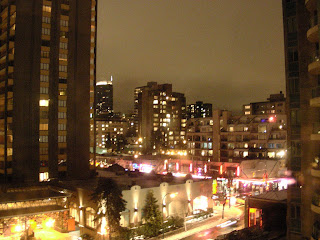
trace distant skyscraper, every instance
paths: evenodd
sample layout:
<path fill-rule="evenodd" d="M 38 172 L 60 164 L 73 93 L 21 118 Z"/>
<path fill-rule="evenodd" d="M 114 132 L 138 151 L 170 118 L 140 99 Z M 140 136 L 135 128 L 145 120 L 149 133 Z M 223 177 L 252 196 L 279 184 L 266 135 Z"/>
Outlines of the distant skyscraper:
<path fill-rule="evenodd" d="M 172 84 L 163 84 L 159 85 L 155 82 L 149 82 L 147 86 L 136 88 L 135 92 L 138 96 L 135 100 L 135 109 L 137 110 L 138 120 L 138 134 L 143 140 L 144 151 L 148 152 L 178 148 L 181 147 L 185 139 L 185 134 L 186 120 L 185 116 L 186 112 L 186 100 L 184 94 L 180 93 L 172 92 Z"/>
<path fill-rule="evenodd" d="M 0 49 L 1 56 L 0 75 L 1 86 L 0 117 L 0 175 L 7 180 L 33 182 L 65 176 L 71 178 L 86 178 L 89 173 L 89 152 L 90 136 L 89 132 L 90 116 L 90 110 L 93 106 L 94 85 L 95 79 L 96 1 L 86 0 L 68 0 L 46 1 L 35 0 L 21 1 L 2 1 L 0 7 L 2 27 Z"/>
<path fill-rule="evenodd" d="M 198 101 L 194 104 L 191 104 L 187 106 L 187 119 L 194 118 L 201 118 L 212 117 L 212 104 L 208 103 L 203 103 L 202 101 Z"/>
<path fill-rule="evenodd" d="M 101 115 L 101 114 L 105 115 L 109 115 L 112 116 L 113 112 L 113 80 L 112 75 L 110 81 L 102 81 L 97 83 L 96 90 L 96 98 L 97 108 L 96 106 L 97 115 Z"/>

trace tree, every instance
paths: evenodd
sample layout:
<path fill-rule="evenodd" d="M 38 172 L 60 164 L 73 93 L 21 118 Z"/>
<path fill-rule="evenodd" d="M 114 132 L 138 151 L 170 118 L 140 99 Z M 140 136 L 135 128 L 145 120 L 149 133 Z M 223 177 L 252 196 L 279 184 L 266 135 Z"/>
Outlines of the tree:
<path fill-rule="evenodd" d="M 154 196 L 153 192 L 149 191 L 146 196 L 145 203 L 145 204 L 142 210 L 143 214 L 143 220 L 145 221 L 144 228 L 144 235 L 147 237 L 153 237 L 159 235 L 161 227 L 161 213 L 159 209 L 159 205 L 156 203 L 158 202 Z"/>
<path fill-rule="evenodd" d="M 91 196 L 93 201 L 97 204 L 96 216 L 95 220 L 99 222 L 98 227 L 102 227 L 101 231 L 107 231 L 103 228 L 109 228 L 109 239 L 111 239 L 111 232 L 116 232 L 119 228 L 121 212 L 125 210 L 126 201 L 122 197 L 122 191 L 114 180 L 110 178 L 99 178 L 98 183 L 96 188 Z"/>

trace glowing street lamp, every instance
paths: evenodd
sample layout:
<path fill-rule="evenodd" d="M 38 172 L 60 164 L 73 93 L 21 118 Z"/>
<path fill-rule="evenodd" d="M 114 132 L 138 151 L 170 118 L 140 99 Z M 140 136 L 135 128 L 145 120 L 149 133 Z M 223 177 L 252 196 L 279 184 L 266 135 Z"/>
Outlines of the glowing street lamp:
<path fill-rule="evenodd" d="M 164 238 L 164 219 L 163 214 L 164 216 L 164 212 L 163 210 L 166 205 L 165 203 L 165 199 L 168 194 L 170 197 L 171 198 L 175 198 L 178 194 L 178 192 L 173 192 L 175 193 L 169 193 L 165 194 L 163 198 L 162 199 L 162 205 L 163 203 L 162 210 L 162 230 L 163 234 L 162 238 Z"/>

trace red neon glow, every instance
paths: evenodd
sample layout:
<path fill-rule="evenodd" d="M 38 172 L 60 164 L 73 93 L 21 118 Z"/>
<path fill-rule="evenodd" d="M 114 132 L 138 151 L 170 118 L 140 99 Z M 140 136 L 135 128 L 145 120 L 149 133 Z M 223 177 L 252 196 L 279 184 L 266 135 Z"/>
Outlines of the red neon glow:
<path fill-rule="evenodd" d="M 275 120 L 275 118 L 273 117 L 269 117 L 269 122 L 274 122 Z"/>
<path fill-rule="evenodd" d="M 220 171 L 219 171 L 222 176 L 223 170 L 223 168 L 221 164 L 220 166 Z"/>
<path fill-rule="evenodd" d="M 240 166 L 237 166 L 236 176 L 239 177 L 240 175 Z"/>
<path fill-rule="evenodd" d="M 193 164 L 191 163 L 190 162 L 189 171 L 192 172 Z"/>
<path fill-rule="evenodd" d="M 179 171 L 179 163 L 176 163 L 176 171 Z"/>

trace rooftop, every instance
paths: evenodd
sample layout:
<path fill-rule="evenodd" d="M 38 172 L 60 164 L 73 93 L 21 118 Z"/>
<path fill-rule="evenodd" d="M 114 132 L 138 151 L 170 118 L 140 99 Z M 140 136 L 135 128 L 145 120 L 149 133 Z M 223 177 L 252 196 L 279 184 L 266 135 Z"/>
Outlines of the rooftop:
<path fill-rule="evenodd" d="M 46 199 L 51 198 L 61 198 L 69 196 L 67 194 L 58 192 L 48 188 L 44 188 L 42 189 L 32 190 L 17 191 L 2 193 L 0 195 L 0 204 L 4 204 L 18 202 L 22 202 L 38 200 Z"/>
<path fill-rule="evenodd" d="M 283 190 L 279 191 L 271 191 L 255 196 L 251 196 L 250 199 L 258 199 L 270 201 L 275 201 L 279 202 L 286 201 L 287 199 L 287 190 Z"/>

